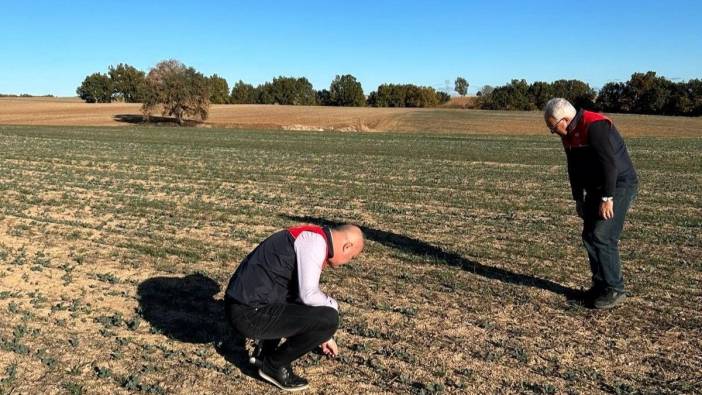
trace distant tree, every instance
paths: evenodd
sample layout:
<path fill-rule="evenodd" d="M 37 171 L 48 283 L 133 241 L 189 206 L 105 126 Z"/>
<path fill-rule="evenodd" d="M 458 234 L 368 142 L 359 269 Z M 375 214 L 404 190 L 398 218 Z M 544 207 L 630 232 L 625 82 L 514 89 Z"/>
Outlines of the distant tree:
<path fill-rule="evenodd" d="M 457 77 L 455 81 L 455 85 L 454 90 L 462 96 L 466 95 L 468 90 L 469 84 L 463 77 Z"/>
<path fill-rule="evenodd" d="M 405 86 L 393 84 L 381 84 L 377 89 L 376 94 L 374 98 L 375 106 L 380 107 L 405 107 L 407 90 Z"/>
<path fill-rule="evenodd" d="M 405 86 L 406 88 L 405 107 L 435 107 L 438 103 L 438 97 L 434 88 L 414 85 L 410 84 Z"/>
<path fill-rule="evenodd" d="M 694 99 L 689 88 L 689 83 L 682 82 L 678 83 L 670 83 L 670 97 L 663 110 L 663 113 L 667 115 L 684 115 L 688 116 L 694 114 Z"/>
<path fill-rule="evenodd" d="M 497 110 L 531 110 L 535 109 L 535 105 L 529 101 L 529 86 L 524 78 L 521 80 L 513 79 L 510 84 L 498 87 L 491 91 L 490 94 L 482 94 L 480 102 L 480 107 L 484 109 Z"/>
<path fill-rule="evenodd" d="M 378 102 L 378 95 L 376 91 L 371 91 L 368 96 L 366 102 L 367 105 L 371 107 L 379 107 Z"/>
<path fill-rule="evenodd" d="M 448 93 L 442 91 L 438 91 L 436 92 L 438 103 L 439 104 L 444 104 L 450 101 L 451 97 Z"/>
<path fill-rule="evenodd" d="M 299 78 L 287 77 L 282 76 L 273 79 L 272 83 L 267 87 L 272 95 L 275 103 L 283 105 L 314 105 L 316 102 L 316 93 L 313 88 L 311 83 L 304 77 Z"/>
<path fill-rule="evenodd" d="M 585 108 L 590 109 L 594 108 L 594 100 L 597 92 L 586 83 L 578 80 L 558 80 L 552 83 L 554 97 L 561 97 L 566 99 L 572 103 L 575 108 Z"/>
<path fill-rule="evenodd" d="M 331 98 L 331 95 L 330 91 L 326 89 L 323 89 L 316 92 L 316 100 L 317 104 L 324 106 L 329 106 L 334 105 Z M 364 105 L 365 103 L 365 98 L 364 100 Z"/>
<path fill-rule="evenodd" d="M 486 97 L 490 95 L 493 91 L 494 89 L 495 88 L 489 85 L 485 85 L 477 92 L 476 96 L 481 97 Z"/>
<path fill-rule="evenodd" d="M 89 103 L 109 103 L 112 99 L 112 82 L 108 75 L 99 73 L 95 73 L 86 77 L 80 86 L 75 90 L 79 97 Z"/>
<path fill-rule="evenodd" d="M 626 87 L 624 83 L 610 82 L 604 85 L 600 90 L 597 96 L 596 103 L 598 110 L 606 112 L 622 112 L 622 104 L 624 99 L 624 95 Z"/>
<path fill-rule="evenodd" d="M 405 95 L 404 107 L 423 107 L 424 98 L 424 94 L 423 89 L 419 87 L 414 85 L 406 85 L 400 86 L 400 89 L 404 89 Z"/>
<path fill-rule="evenodd" d="M 135 103 L 143 101 L 145 86 L 145 73 L 127 64 L 120 63 L 116 66 L 110 66 L 108 69 L 108 74 L 111 80 L 113 98 L 129 103 Z"/>
<path fill-rule="evenodd" d="M 424 87 L 411 84 L 381 84 L 376 91 L 371 92 L 368 99 L 368 105 L 375 107 L 427 107 L 436 106 L 439 102 L 439 97 L 434 89 L 430 87 Z"/>
<path fill-rule="evenodd" d="M 229 87 L 227 82 L 225 78 L 220 77 L 216 74 L 214 74 L 207 78 L 208 87 L 209 91 L 209 97 L 210 103 L 215 104 L 225 104 L 229 102 Z"/>
<path fill-rule="evenodd" d="M 267 82 L 261 85 L 260 85 L 255 88 L 256 103 L 261 104 L 276 104 L 276 98 L 273 90 L 273 86 L 271 82 Z"/>
<path fill-rule="evenodd" d="M 365 105 L 365 98 L 361 83 L 357 81 L 353 75 L 348 74 L 341 76 L 337 75 L 330 85 L 330 100 L 332 105 L 341 106 L 350 106 L 359 107 Z"/>
<path fill-rule="evenodd" d="M 533 83 L 529 86 L 528 91 L 529 101 L 534 105 L 536 109 L 543 109 L 547 101 L 554 97 L 554 91 L 552 85 L 546 82 L 538 81 Z"/>
<path fill-rule="evenodd" d="M 628 82 L 626 91 L 627 99 L 633 103 L 631 111 L 635 113 L 646 114 L 660 114 L 671 97 L 672 83 L 663 77 L 658 77 L 655 72 L 650 71 L 646 73 L 634 73 Z"/>
<path fill-rule="evenodd" d="M 688 99 L 691 103 L 692 111 L 685 114 L 687 115 L 698 116 L 702 115 L 702 79 L 693 79 L 688 81 L 685 85 L 685 90 L 687 93 Z"/>
<path fill-rule="evenodd" d="M 258 102 L 258 97 L 256 89 L 250 84 L 244 83 L 243 81 L 239 80 L 232 89 L 230 99 L 230 103 L 235 104 L 254 104 Z"/>
<path fill-rule="evenodd" d="M 145 98 L 142 109 L 147 119 L 156 108 L 160 106 L 162 115 L 174 116 L 179 124 L 183 124 L 185 117 L 196 116 L 203 120 L 207 119 L 209 107 L 209 91 L 206 77 L 191 67 L 187 67 L 177 60 L 167 60 L 159 63 L 151 69 L 146 78 Z"/>

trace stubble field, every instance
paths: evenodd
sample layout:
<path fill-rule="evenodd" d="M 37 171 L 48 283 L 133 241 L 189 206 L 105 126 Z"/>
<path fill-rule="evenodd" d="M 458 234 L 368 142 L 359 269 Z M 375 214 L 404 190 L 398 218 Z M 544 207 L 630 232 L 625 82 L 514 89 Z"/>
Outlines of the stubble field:
<path fill-rule="evenodd" d="M 539 111 L 507 111 L 465 110 L 450 108 L 390 108 L 262 105 L 211 105 L 208 120 L 193 124 L 201 128 L 274 129 L 301 131 L 374 132 L 402 132 L 419 133 L 438 132 L 449 134 L 543 135 L 545 131 L 542 115 Z M 141 105 L 132 103 L 87 104 L 76 98 L 0 98 L 0 125 L 67 126 L 100 126 L 131 127 L 142 123 Z M 702 117 L 677 117 L 615 114 L 616 123 L 626 136 L 657 137 L 699 137 L 702 129 Z M 174 124 L 174 120 L 155 117 L 163 125 Z M 453 102 L 459 105 L 465 100 L 456 97 Z"/>
<path fill-rule="evenodd" d="M 468 134 L 450 130 L 433 133 L 337 133 L 204 128 L 0 126 L 0 393 L 275 393 L 274 388 L 257 379 L 223 319 L 222 290 L 241 259 L 269 233 L 300 222 L 329 223 L 349 221 L 362 225 L 368 239 L 366 252 L 352 264 L 323 273 L 323 289 L 339 300 L 343 318 L 337 337 L 342 354 L 334 360 L 313 353 L 297 364 L 297 370 L 312 381 L 310 393 L 648 393 L 693 393 L 702 391 L 702 186 L 702 138 L 682 119 L 668 137 L 651 137 L 647 129 L 622 129 L 641 179 L 640 193 L 627 222 L 621 246 L 625 278 L 631 295 L 625 305 L 613 311 L 594 311 L 566 301 L 568 292 L 589 286 L 588 264 L 579 239 L 580 224 L 572 207 L 560 141 L 550 136 Z"/>

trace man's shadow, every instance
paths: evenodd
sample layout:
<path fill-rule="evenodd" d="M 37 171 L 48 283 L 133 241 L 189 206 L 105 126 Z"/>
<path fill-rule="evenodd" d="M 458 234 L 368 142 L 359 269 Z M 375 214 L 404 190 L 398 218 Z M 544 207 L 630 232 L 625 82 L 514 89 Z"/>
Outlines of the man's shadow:
<path fill-rule="evenodd" d="M 142 316 L 154 328 L 169 338 L 183 342 L 201 344 L 212 343 L 219 354 L 247 375 L 258 379 L 255 368 L 249 364 L 249 357 L 246 347 L 245 338 L 237 334 L 226 321 L 223 301 L 213 298 L 221 289 L 215 280 L 200 274 L 194 274 L 183 277 L 152 277 L 139 284 L 137 293 Z"/>
<path fill-rule="evenodd" d="M 582 291 L 567 287 L 549 280 L 530 275 L 517 273 L 507 270 L 482 264 L 464 257 L 456 253 L 448 251 L 418 239 L 390 232 L 359 225 L 366 238 L 386 246 L 419 256 L 430 256 L 436 261 L 442 262 L 448 265 L 457 267 L 483 277 L 511 284 L 538 288 L 562 295 L 571 300 L 578 300 L 583 296 Z M 282 214 L 281 217 L 295 222 L 303 222 L 329 226 L 341 225 L 340 222 L 309 216 L 297 216 Z"/>

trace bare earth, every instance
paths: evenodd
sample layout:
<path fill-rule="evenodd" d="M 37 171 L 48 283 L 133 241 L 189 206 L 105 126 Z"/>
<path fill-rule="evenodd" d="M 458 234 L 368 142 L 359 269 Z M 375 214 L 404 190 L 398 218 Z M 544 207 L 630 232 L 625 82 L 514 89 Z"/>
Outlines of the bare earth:
<path fill-rule="evenodd" d="M 347 108 L 312 106 L 247 105 L 211 105 L 209 118 L 201 127 L 224 127 L 248 129 L 271 129 L 337 131 L 375 131 L 510 134 L 543 134 L 548 132 L 543 123 L 540 112 L 513 112 L 473 110 L 446 108 L 417 109 L 413 108 Z M 76 98 L 0 98 L 0 124 L 9 125 L 113 126 L 131 126 L 140 119 L 140 104 L 111 103 L 107 104 L 87 104 Z M 690 137 L 702 135 L 702 118 L 696 118 L 611 114 L 623 135 L 630 136 Z"/>

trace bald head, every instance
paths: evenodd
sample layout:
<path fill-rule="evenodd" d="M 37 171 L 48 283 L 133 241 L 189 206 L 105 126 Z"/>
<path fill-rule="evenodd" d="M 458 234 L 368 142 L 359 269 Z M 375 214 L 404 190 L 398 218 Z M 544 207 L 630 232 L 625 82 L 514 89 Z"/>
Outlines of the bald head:
<path fill-rule="evenodd" d="M 331 229 L 332 242 L 333 246 L 334 254 L 329 260 L 330 265 L 333 267 L 337 267 L 347 263 L 360 254 L 363 249 L 365 240 L 363 233 L 358 226 L 350 224 L 344 224 Z"/>

